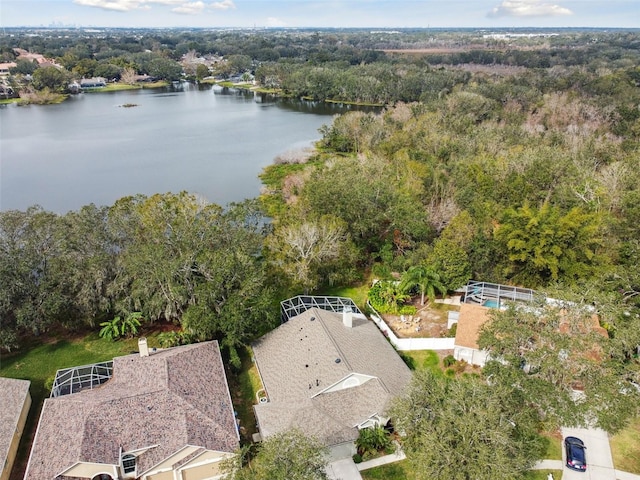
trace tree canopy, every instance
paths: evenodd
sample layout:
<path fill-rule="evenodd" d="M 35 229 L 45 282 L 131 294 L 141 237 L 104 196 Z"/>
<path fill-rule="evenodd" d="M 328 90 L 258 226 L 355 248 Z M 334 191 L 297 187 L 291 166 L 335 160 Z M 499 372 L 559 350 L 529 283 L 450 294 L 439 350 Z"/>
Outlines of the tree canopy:
<path fill-rule="evenodd" d="M 245 466 L 241 465 L 244 456 L 239 457 L 228 468 L 231 472 L 230 479 L 235 480 L 271 480 L 275 479 L 308 480 L 327 480 L 325 469 L 327 462 L 327 452 L 325 447 L 316 439 L 307 436 L 296 430 L 274 434 L 258 445 L 257 452 Z"/>
<path fill-rule="evenodd" d="M 519 392 L 488 384 L 477 377 L 465 377 L 449 379 L 425 370 L 415 373 L 407 392 L 398 399 L 392 409 L 396 427 L 403 437 L 403 447 L 418 479 L 448 478 L 456 480 L 486 480 L 522 478 L 523 473 L 532 467 L 544 452 L 544 442 L 537 434 L 538 418 L 535 410 L 521 404 L 522 396 Z"/>
<path fill-rule="evenodd" d="M 59 324 L 74 328 L 83 324 L 92 326 L 115 316 L 127 317 L 137 311 L 147 323 L 160 320 L 179 323 L 197 339 L 219 339 L 236 360 L 235 349 L 270 329 L 278 317 L 273 289 L 269 286 L 265 261 L 262 254 L 264 236 L 261 217 L 254 202 L 232 205 L 226 210 L 185 192 L 177 194 L 125 197 L 106 209 L 92 206 L 61 216 L 33 207 L 25 212 L 11 211 L 0 213 L 0 266 L 3 272 L 0 288 L 2 299 L 3 348 L 15 346 L 15 334 L 21 329 L 39 333 Z"/>
<path fill-rule="evenodd" d="M 567 302 L 557 305 L 546 303 L 533 306 L 510 305 L 506 310 L 492 310 L 491 320 L 482 327 L 478 343 L 480 347 L 489 351 L 491 359 L 484 368 L 484 375 L 491 378 L 491 384 L 516 385 L 526 402 L 541 413 L 551 427 L 586 425 L 593 423 L 610 432 L 615 432 L 624 426 L 629 418 L 637 414 L 640 392 L 630 382 L 637 376 L 638 364 L 622 351 L 615 351 L 620 347 L 610 340 L 606 331 L 600 326 L 594 310 L 583 305 Z"/>

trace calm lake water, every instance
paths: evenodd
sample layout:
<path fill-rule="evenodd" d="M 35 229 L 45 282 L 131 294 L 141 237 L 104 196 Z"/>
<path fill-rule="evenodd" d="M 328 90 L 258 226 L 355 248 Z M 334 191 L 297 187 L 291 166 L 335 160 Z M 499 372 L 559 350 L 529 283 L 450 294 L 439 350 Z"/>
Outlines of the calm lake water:
<path fill-rule="evenodd" d="M 306 102 L 281 100 L 215 87 L 200 88 L 187 84 L 179 90 L 140 90 L 106 93 L 87 93 L 74 96 L 60 105 L 19 107 L 11 105 L 0 107 L 0 210 L 24 209 L 36 203 L 53 212 L 64 213 L 88 204 L 111 205 L 117 199 L 128 195 L 186 191 L 203 195 L 210 201 L 222 205 L 258 196 L 261 184 L 257 175 L 280 154 L 305 148 L 321 137 L 317 129 L 332 122 L 332 115 L 345 112 L 344 107 Z M 138 105 L 129 109 L 121 106 L 128 103 Z"/>

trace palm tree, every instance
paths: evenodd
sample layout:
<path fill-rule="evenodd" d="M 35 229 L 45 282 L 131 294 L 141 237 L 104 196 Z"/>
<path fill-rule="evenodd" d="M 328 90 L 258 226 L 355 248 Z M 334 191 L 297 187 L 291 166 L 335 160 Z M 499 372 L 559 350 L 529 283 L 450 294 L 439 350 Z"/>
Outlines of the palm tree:
<path fill-rule="evenodd" d="M 121 336 L 125 336 L 129 338 L 133 337 L 137 333 L 140 326 L 141 326 L 142 314 L 141 312 L 132 312 L 126 316 L 122 322 L 121 326 L 120 331 Z"/>
<path fill-rule="evenodd" d="M 442 295 L 446 294 L 446 289 L 442 282 L 438 273 L 431 268 L 424 265 L 416 265 L 409 268 L 403 275 L 400 284 L 400 289 L 405 292 L 413 291 L 417 286 L 421 295 L 421 305 L 424 305 L 425 294 L 432 302 L 435 298 L 437 289 Z"/>
<path fill-rule="evenodd" d="M 100 323 L 101 329 L 99 333 L 99 337 L 110 340 L 114 340 L 120 337 L 120 329 L 121 317 L 117 316 L 111 320 Z"/>
<path fill-rule="evenodd" d="M 123 336 L 131 337 L 137 333 L 138 329 L 141 325 L 140 321 L 142 316 L 142 312 L 134 312 L 129 314 L 124 318 L 117 316 L 111 320 L 103 322 L 99 325 L 104 328 L 102 328 L 99 333 L 100 337 L 111 340 L 115 340 Z"/>

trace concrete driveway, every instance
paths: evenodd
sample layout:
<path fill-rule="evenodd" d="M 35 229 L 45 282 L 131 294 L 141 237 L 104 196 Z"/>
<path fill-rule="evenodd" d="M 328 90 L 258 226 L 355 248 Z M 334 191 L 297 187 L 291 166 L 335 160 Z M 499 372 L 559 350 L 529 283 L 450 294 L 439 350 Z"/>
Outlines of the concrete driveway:
<path fill-rule="evenodd" d="M 358 469 L 351 458 L 347 458 L 331 462 L 327 466 L 325 470 L 329 480 L 363 480 Z"/>
<path fill-rule="evenodd" d="M 572 436 L 580 438 L 584 443 L 586 447 L 586 452 L 587 468 L 586 472 L 580 472 L 574 471 L 566 467 L 566 455 L 563 442 L 563 480 L 616 480 L 616 475 L 613 464 L 608 435 L 605 431 L 599 429 L 571 428 L 562 428 L 562 433 L 563 439 L 568 436 Z"/>

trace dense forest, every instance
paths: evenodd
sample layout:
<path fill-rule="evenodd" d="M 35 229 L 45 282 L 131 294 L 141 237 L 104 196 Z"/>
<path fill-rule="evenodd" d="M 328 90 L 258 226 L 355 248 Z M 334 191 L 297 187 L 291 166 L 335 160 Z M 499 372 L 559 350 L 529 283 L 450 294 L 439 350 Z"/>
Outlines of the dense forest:
<path fill-rule="evenodd" d="M 471 277 L 538 288 L 571 288 L 594 282 L 603 293 L 618 294 L 621 301 L 633 303 L 639 290 L 638 251 L 638 138 L 640 134 L 640 74 L 637 32 L 576 31 L 500 40 L 471 31 L 424 31 L 384 32 L 352 31 L 180 32 L 151 30 L 67 35 L 18 33 L 0 36 L 0 55 L 8 62 L 18 47 L 54 58 L 71 74 L 98 75 L 100 66 L 134 67 L 138 73 L 149 73 L 149 64 L 160 59 L 176 62 L 194 50 L 200 56 L 212 54 L 255 73 L 258 85 L 276 86 L 281 93 L 302 97 L 386 104 L 381 114 L 354 111 L 336 118 L 322 133 L 317 154 L 306 163 L 276 164 L 264 171 L 265 192 L 259 206 L 271 220 L 265 224 L 240 221 L 238 208 L 208 206 L 187 193 L 123 199 L 112 206 L 89 206 L 61 217 L 34 207 L 25 212 L 8 211 L 1 214 L 3 348 L 14 348 L 19 330 L 43 332 L 51 325 L 96 324 L 117 313 L 142 311 L 148 321 L 162 319 L 199 325 L 206 337 L 222 331 L 200 318 L 223 293 L 203 292 L 215 283 L 235 291 L 222 273 L 205 272 L 205 263 L 237 273 L 229 260 L 249 262 L 261 274 L 249 276 L 253 293 L 265 292 L 264 302 L 277 304 L 277 294 L 316 291 L 324 286 L 360 281 L 371 269 L 382 278 L 425 262 L 437 270 L 449 290 L 462 286 Z M 215 242 L 224 242 L 233 254 L 199 260 Z M 216 231 L 252 237 L 251 243 L 211 237 Z M 234 229 L 222 229 L 220 222 L 234 222 Z M 250 287 L 237 278 L 239 292 Z"/>
<path fill-rule="evenodd" d="M 619 385 L 640 385 L 640 168 L 640 34 L 636 31 L 563 31 L 559 34 L 499 39 L 468 31 L 278 31 L 126 31 L 87 35 L 1 35 L 0 56 L 10 62 L 17 47 L 42 53 L 63 65 L 69 78 L 105 75 L 116 78 L 128 67 L 141 74 L 162 76 L 163 67 L 180 65 L 180 74 L 165 77 L 190 79 L 184 71 L 184 57 L 215 55 L 221 59 L 208 73 L 219 78 L 250 71 L 259 87 L 301 98 L 385 105 L 378 113 L 355 110 L 333 119 L 310 158 L 275 163 L 263 171 L 264 194 L 239 205 L 216 206 L 186 192 L 124 198 L 109 206 L 89 205 L 61 216 L 39 209 L 0 212 L 0 346 L 6 350 L 18 349 L 22 334 L 43 334 L 53 328 L 80 329 L 133 315 L 145 322 L 168 321 L 181 325 L 183 333 L 174 342 L 218 338 L 234 364 L 238 364 L 237 349 L 278 324 L 278 301 L 295 294 L 321 292 L 332 286 L 357 284 L 375 278 L 392 281 L 418 265 L 437 273 L 444 290 L 453 291 L 472 279 L 529 287 L 594 308 L 610 337 L 600 345 L 599 370 L 591 365 L 578 373 L 598 380 L 588 412 L 596 412 L 605 428 L 615 431 L 637 412 L 637 400 Z M 517 355 L 519 346 L 491 331 L 482 345 Z M 555 405 L 537 405 L 548 417 L 585 421 Z M 504 379 L 505 399 L 518 373 L 493 366 L 496 377 Z M 552 338 L 553 333 L 535 330 L 541 326 L 533 323 L 530 338 Z M 544 385 L 565 385 L 567 379 L 550 375 Z M 539 385 L 528 392 L 530 399 L 550 393 Z M 502 327 L 517 324 L 507 311 Z"/>

